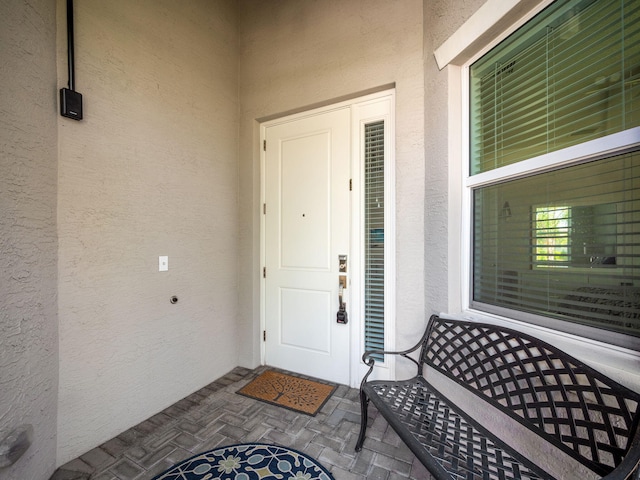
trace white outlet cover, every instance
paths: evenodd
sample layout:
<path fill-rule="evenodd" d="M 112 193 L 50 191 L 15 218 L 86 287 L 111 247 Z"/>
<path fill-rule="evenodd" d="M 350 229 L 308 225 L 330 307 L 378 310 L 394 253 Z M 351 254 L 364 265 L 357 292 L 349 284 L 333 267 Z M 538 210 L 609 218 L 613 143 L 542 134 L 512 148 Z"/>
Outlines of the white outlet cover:
<path fill-rule="evenodd" d="M 168 271 L 168 256 L 159 256 L 159 271 Z"/>

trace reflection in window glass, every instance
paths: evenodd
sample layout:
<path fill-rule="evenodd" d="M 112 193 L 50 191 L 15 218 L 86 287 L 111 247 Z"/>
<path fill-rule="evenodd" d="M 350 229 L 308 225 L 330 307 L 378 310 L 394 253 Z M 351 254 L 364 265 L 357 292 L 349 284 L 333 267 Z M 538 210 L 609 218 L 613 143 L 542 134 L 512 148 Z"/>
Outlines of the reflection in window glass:
<path fill-rule="evenodd" d="M 546 206 L 535 208 L 533 229 L 535 242 L 534 249 L 535 261 L 538 266 L 554 267 L 565 266 L 569 263 L 570 259 L 569 242 L 570 224 L 569 226 L 571 208 L 567 206 Z"/>
<path fill-rule="evenodd" d="M 640 337 L 640 151 L 627 154 L 476 189 L 473 193 L 473 277 L 472 306 L 486 310 L 487 304 L 607 329 Z"/>

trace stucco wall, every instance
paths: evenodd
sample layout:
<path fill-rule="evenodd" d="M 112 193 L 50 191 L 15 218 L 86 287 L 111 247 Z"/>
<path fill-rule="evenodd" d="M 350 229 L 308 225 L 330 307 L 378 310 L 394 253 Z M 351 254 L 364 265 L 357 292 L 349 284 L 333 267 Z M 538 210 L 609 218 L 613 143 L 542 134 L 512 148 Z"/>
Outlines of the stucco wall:
<path fill-rule="evenodd" d="M 450 213 L 449 178 L 450 159 L 449 144 L 449 115 L 453 107 L 449 105 L 449 72 L 447 68 L 439 70 L 434 57 L 434 51 L 486 2 L 483 0 L 462 0 L 454 2 L 447 0 L 424 0 L 425 92 L 425 162 L 427 166 L 425 182 L 425 254 L 427 265 L 425 272 L 425 302 L 427 314 L 451 311 L 451 307 L 459 303 L 459 298 L 450 298 L 451 282 L 460 285 L 459 259 L 449 255 L 450 235 L 459 235 L 457 231 L 449 232 L 449 223 L 461 221 L 457 214 L 452 218 Z"/>
<path fill-rule="evenodd" d="M 0 470 L 2 480 L 48 479 L 55 467 L 58 366 L 58 333 L 56 285 L 57 272 L 56 207 L 57 157 L 55 15 L 55 0 L 30 0 L 21 2 L 0 2 L 0 110 L 0 441 L 15 428 L 22 424 L 31 424 L 34 428 L 33 444 L 13 466 Z"/>
<path fill-rule="evenodd" d="M 84 120 L 77 122 L 59 116 L 59 275 L 60 375 L 58 433 L 58 464 L 62 464 L 145 419 L 229 371 L 238 364 L 235 342 L 237 292 L 236 261 L 238 257 L 237 160 L 237 46 L 235 1 L 229 0 L 176 2 L 169 0 L 85 0 L 75 3 L 76 89 L 84 95 Z M 58 2 L 58 87 L 67 86 L 65 2 Z M 169 272 L 158 272 L 158 255 L 169 255 Z M 170 296 L 178 295 L 178 304 L 171 305 Z"/>
<path fill-rule="evenodd" d="M 424 326 L 424 100 L 422 0 L 326 0 L 320 1 L 278 0 L 240 0 L 240 96 L 241 100 L 240 129 L 240 197 L 241 250 L 248 253 L 240 261 L 240 361 L 242 365 L 255 366 L 260 362 L 259 323 L 259 289 L 260 277 L 259 222 L 260 168 L 258 144 L 259 128 L 257 120 L 395 83 L 396 87 L 396 128 L 397 256 L 397 344 L 407 346 Z"/>

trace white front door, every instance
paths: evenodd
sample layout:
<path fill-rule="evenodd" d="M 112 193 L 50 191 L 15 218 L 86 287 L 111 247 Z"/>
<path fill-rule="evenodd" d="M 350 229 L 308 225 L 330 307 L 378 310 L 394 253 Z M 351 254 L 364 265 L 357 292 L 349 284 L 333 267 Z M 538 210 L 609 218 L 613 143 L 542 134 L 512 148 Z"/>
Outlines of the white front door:
<path fill-rule="evenodd" d="M 264 129 L 265 147 L 265 259 L 265 361 L 267 365 L 347 385 L 350 379 L 350 325 L 336 322 L 339 303 L 339 255 L 349 255 L 350 238 L 350 108 L 339 109 L 268 126 Z M 343 297 L 349 313 L 349 291 L 347 287 Z"/>

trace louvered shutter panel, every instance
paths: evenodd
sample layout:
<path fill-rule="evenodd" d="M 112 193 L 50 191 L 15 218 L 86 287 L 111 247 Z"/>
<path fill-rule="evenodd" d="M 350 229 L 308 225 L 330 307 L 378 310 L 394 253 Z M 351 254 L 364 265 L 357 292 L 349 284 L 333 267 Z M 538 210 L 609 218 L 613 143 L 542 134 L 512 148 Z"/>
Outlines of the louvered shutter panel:
<path fill-rule="evenodd" d="M 364 131 L 365 143 L 365 190 L 364 194 L 365 226 L 365 258 L 364 267 L 365 289 L 365 350 L 384 349 L 384 292 L 385 288 L 384 275 L 384 168 L 385 164 L 384 151 L 384 120 L 365 125 Z"/>

